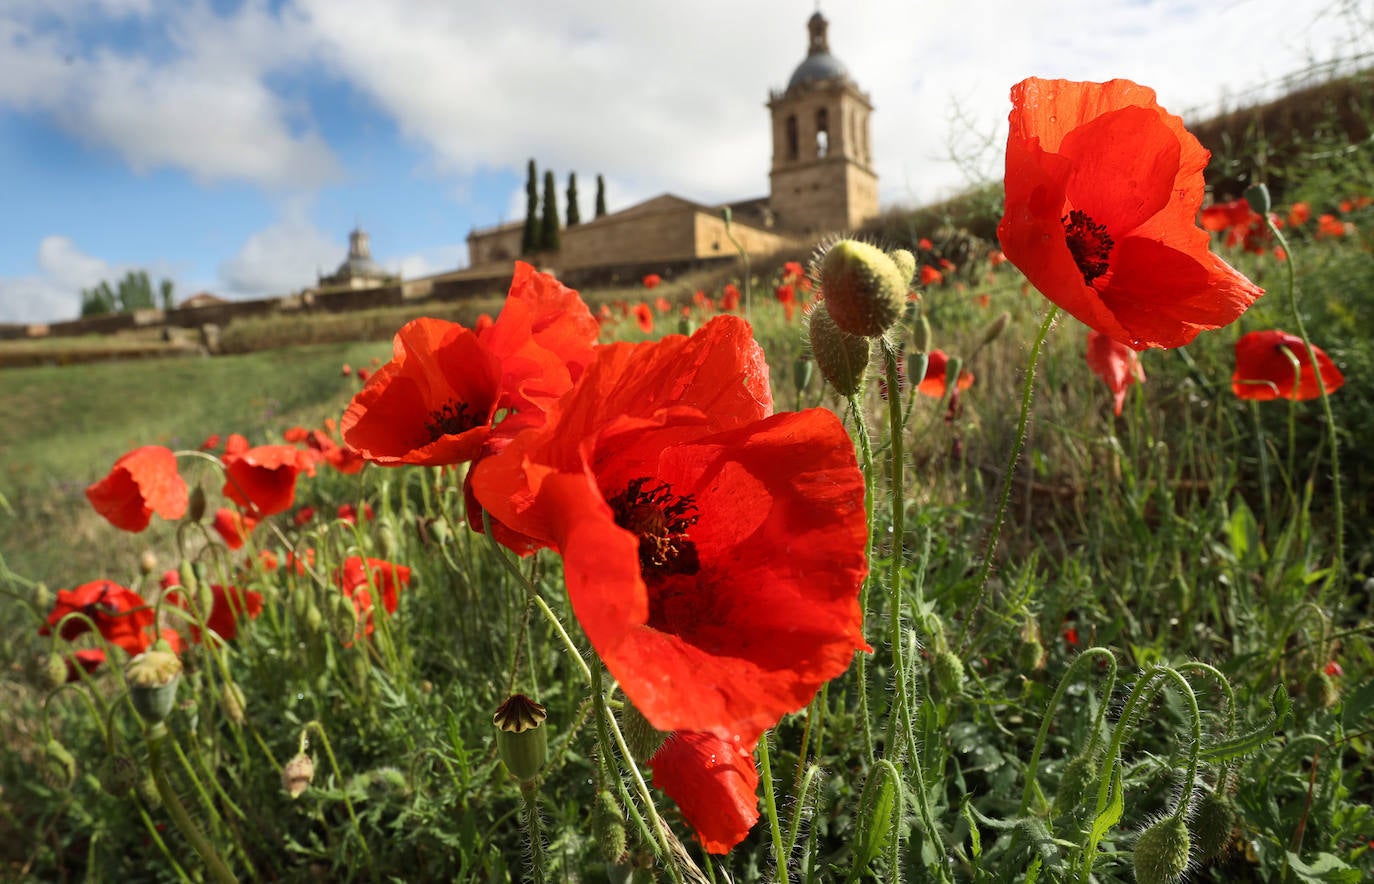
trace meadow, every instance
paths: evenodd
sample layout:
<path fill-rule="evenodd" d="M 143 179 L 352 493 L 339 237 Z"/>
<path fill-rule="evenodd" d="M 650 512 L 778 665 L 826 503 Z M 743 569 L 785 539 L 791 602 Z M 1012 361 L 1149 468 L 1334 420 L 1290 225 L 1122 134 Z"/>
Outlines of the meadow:
<path fill-rule="evenodd" d="M 515 523 L 514 493 L 492 496 L 481 473 L 505 448 L 382 466 L 394 438 L 339 419 L 393 350 L 380 341 L 304 343 L 243 355 L 8 369 L 0 373 L 0 589 L 5 601 L 0 742 L 0 869 L 13 881 L 1168 881 L 1356 882 L 1374 877 L 1374 658 L 1369 641 L 1374 560 L 1374 143 L 1314 131 L 1281 169 L 1257 140 L 1213 161 L 1273 185 L 1266 213 L 1219 190 L 1204 221 L 1214 251 L 1266 292 L 1236 318 L 1180 344 L 1089 366 L 1087 327 L 1038 291 L 1013 246 L 968 232 L 996 228 L 1001 200 L 978 225 L 885 218 L 876 262 L 905 250 L 913 262 L 893 319 L 839 360 L 812 327 L 844 289 L 832 246 L 795 264 L 757 260 L 728 276 L 657 280 L 633 291 L 582 292 L 603 344 L 633 341 L 643 358 L 672 353 L 603 390 L 581 391 L 614 370 L 597 362 L 548 414 L 597 414 L 673 372 L 732 358 L 753 399 L 771 398 L 773 418 L 732 397 L 727 436 L 769 439 L 736 491 L 701 485 L 699 515 L 665 489 L 608 499 L 622 529 L 652 504 L 670 520 L 655 559 L 631 544 L 632 571 L 677 566 L 691 539 L 706 553 L 710 499 L 763 538 L 728 550 L 750 593 L 772 591 L 756 577 L 771 574 L 797 596 L 764 611 L 716 600 L 710 615 L 745 618 L 713 642 L 755 641 L 715 669 L 664 669 L 668 651 L 635 655 L 606 637 L 618 603 L 598 607 L 598 585 L 621 586 L 613 532 L 584 541 L 580 527 Z M 83 492 L 140 445 L 169 447 L 190 490 L 182 513 L 132 533 L 97 513 Z M 1239 396 L 1290 387 L 1306 368 L 1299 344 L 1276 377 L 1238 382 L 1237 344 L 1249 333 L 1300 326 L 1343 373 L 1344 384 L 1304 400 Z M 294 462 L 286 504 L 264 508 L 239 468 L 250 445 Z M 816 595 L 848 580 L 857 633 L 841 632 Z M 502 440 L 533 461 L 568 441 L 572 432 Z M 98 579 L 129 588 L 136 603 L 63 595 Z M 510 525 L 551 532 L 556 542 L 526 557 Z M 133 658 L 128 644 L 177 658 L 179 678 Z M 634 400 L 625 413 L 660 429 L 678 418 Z M 754 371 L 738 318 L 746 318 L 769 371 Z M 522 387 L 506 418 L 543 401 L 538 388 Z M 697 750 L 697 765 L 673 768 L 659 752 Z M 715 376 L 704 370 L 672 395 L 688 400 Z M 753 696 L 779 672 L 797 676 L 775 695 Z M 774 661 L 729 681 L 747 656 Z M 673 618 L 652 606 L 657 632 Z"/>

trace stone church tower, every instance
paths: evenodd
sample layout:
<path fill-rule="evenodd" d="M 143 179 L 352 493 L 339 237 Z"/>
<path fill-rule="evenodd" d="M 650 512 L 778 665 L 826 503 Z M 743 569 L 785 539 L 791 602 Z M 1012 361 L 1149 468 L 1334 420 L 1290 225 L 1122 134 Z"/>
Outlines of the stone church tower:
<path fill-rule="evenodd" d="M 817 11 L 807 22 L 809 36 L 808 55 L 792 74 L 785 91 L 772 91 L 768 104 L 772 117 L 773 146 L 769 206 L 778 228 L 811 236 L 855 229 L 878 214 L 877 177 L 872 165 L 869 118 L 872 106 L 867 95 L 851 80 L 845 67 L 830 52 L 827 33 L 829 22 Z"/>

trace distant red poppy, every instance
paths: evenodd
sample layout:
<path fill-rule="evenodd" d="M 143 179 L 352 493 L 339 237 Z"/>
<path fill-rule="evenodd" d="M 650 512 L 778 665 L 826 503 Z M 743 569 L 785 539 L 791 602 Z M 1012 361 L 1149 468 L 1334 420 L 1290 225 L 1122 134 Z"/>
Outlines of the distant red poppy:
<path fill-rule="evenodd" d="M 369 635 L 375 630 L 371 615 L 374 591 L 380 595 L 382 605 L 388 613 L 394 613 L 398 606 L 398 592 L 407 586 L 411 579 L 411 568 L 378 559 L 352 556 L 345 560 L 341 569 L 335 573 L 335 579 L 344 595 L 353 601 L 356 612 L 365 624 L 364 632 Z"/>
<path fill-rule="evenodd" d="M 783 264 L 782 272 L 784 280 L 800 280 L 805 275 L 805 271 L 801 263 L 796 261 L 788 261 Z"/>
<path fill-rule="evenodd" d="M 82 585 L 72 590 L 58 590 L 55 604 L 46 622 L 39 630 L 41 635 L 48 635 L 61 623 L 59 634 L 62 639 L 70 641 L 91 630 L 87 619 L 72 617 L 63 622 L 72 613 L 84 614 L 106 640 L 133 655 L 143 652 L 152 644 L 153 638 L 149 631 L 154 624 L 155 613 L 138 593 L 107 580 L 97 580 Z"/>
<path fill-rule="evenodd" d="M 652 333 L 654 324 L 652 311 L 647 303 L 640 302 L 634 309 L 634 314 L 640 330 L 646 334 Z"/>
<path fill-rule="evenodd" d="M 949 357 L 944 351 L 936 349 L 927 353 L 927 367 L 922 380 L 916 389 L 920 394 L 933 398 L 943 398 L 946 394 Z M 975 379 L 973 374 L 967 371 L 961 371 L 958 377 L 957 388 L 961 392 L 973 384 Z"/>
<path fill-rule="evenodd" d="M 1301 338 L 1279 330 L 1249 332 L 1236 342 L 1236 369 L 1232 378 L 1233 394 L 1242 399 L 1266 401 L 1275 399 L 1306 400 L 1317 398 L 1321 395 L 1318 381 Z M 1320 383 L 1329 394 L 1340 388 L 1345 378 L 1326 353 L 1314 345 L 1313 349 L 1320 372 Z"/>
<path fill-rule="evenodd" d="M 212 523 L 212 527 L 220 536 L 230 550 L 237 550 L 243 546 L 247 537 L 255 528 L 259 520 L 255 517 L 245 514 L 233 509 L 221 507 L 216 510 Z"/>
<path fill-rule="evenodd" d="M 143 446 L 127 453 L 118 459 L 107 476 L 88 487 L 85 493 L 92 506 L 113 525 L 125 531 L 140 532 L 146 529 L 153 513 L 170 520 L 180 519 L 185 513 L 188 505 L 188 489 L 177 470 L 175 454 L 169 449 L 161 446 Z"/>
<path fill-rule="evenodd" d="M 339 506 L 337 510 L 337 518 L 349 524 L 356 524 L 358 516 L 358 510 L 355 504 L 350 503 L 346 503 Z M 374 518 L 374 512 L 372 507 L 368 503 L 363 503 L 362 514 L 364 520 L 369 521 Z"/>
<path fill-rule="evenodd" d="M 1348 231 L 1348 224 L 1342 221 L 1332 214 L 1321 214 L 1318 219 L 1317 237 L 1325 237 L 1340 238 L 1345 236 Z"/>
<path fill-rule="evenodd" d="M 310 506 L 304 506 L 297 510 L 293 518 L 293 523 L 297 526 L 303 526 L 312 520 L 316 513 L 315 508 Z"/>
<path fill-rule="evenodd" d="M 642 281 L 645 289 L 655 289 L 661 282 L 661 276 L 652 273 L 644 276 Z"/>
<path fill-rule="evenodd" d="M 1330 660 L 1325 666 L 1323 670 L 1327 676 L 1338 677 L 1343 676 L 1343 669 L 1339 663 L 1335 660 Z"/>
<path fill-rule="evenodd" d="M 1120 416 L 1128 387 L 1135 382 L 1144 382 L 1145 376 L 1136 351 L 1091 328 L 1088 333 L 1086 359 L 1089 368 L 1105 382 L 1114 395 L 1114 413 Z"/>
<path fill-rule="evenodd" d="M 481 313 L 477 318 L 472 329 L 480 335 L 484 331 L 492 327 L 495 321 L 491 315 L 487 313 Z"/>
<path fill-rule="evenodd" d="M 1297 202 L 1290 207 L 1287 216 L 1288 223 L 1290 227 L 1298 227 L 1303 225 L 1311 219 L 1312 213 L 1310 204 L 1306 202 Z"/>
<path fill-rule="evenodd" d="M 728 283 L 723 287 L 722 297 L 720 303 L 720 309 L 724 312 L 733 312 L 738 310 L 741 296 L 738 288 L 732 283 Z"/>
<path fill-rule="evenodd" d="M 233 586 L 210 584 L 212 602 L 209 612 L 203 612 L 206 627 L 221 639 L 227 641 L 236 638 L 238 621 L 244 619 L 254 619 L 262 612 L 263 598 L 260 593 Z M 183 609 L 188 609 L 188 602 L 178 574 L 176 580 L 169 586 L 164 579 L 164 590 L 171 590 L 166 594 L 167 602 Z M 199 643 L 203 640 L 201 626 L 193 621 L 187 625 L 192 641 Z"/>
<path fill-rule="evenodd" d="M 107 655 L 103 647 L 77 650 L 64 656 L 67 668 L 66 682 L 74 682 L 80 680 L 82 672 L 92 674 L 105 663 Z"/>
<path fill-rule="evenodd" d="M 224 495 L 259 519 L 289 509 L 293 503 L 297 477 L 303 471 L 314 474 L 314 462 L 310 455 L 290 445 L 265 445 L 251 448 L 239 455 L 224 457 L 226 480 L 223 490 Z"/>
<path fill-rule="evenodd" d="M 283 441 L 294 444 L 300 444 L 305 442 L 309 437 L 310 431 L 300 425 L 290 427 L 284 431 L 282 436 Z"/>
<path fill-rule="evenodd" d="M 1209 236 L 1195 222 L 1204 193 L 1203 170 L 1210 154 L 1184 129 L 1181 119 L 1158 106 L 1154 91 L 1125 80 L 1089 83 L 1029 78 L 1013 87 L 1005 175 L 1006 203 L 998 234 L 1004 254 L 1052 301 L 1093 328 L 1134 349 L 1182 346 L 1203 330 L 1221 327 L 1235 320 L 1263 291 L 1209 251 Z"/>
<path fill-rule="evenodd" d="M 1007 259 L 1004 253 L 999 249 L 994 249 L 989 252 L 989 262 L 991 267 L 994 268 L 998 267 L 1005 263 Z"/>
<path fill-rule="evenodd" d="M 783 306 L 786 320 L 791 321 L 794 317 L 796 306 L 795 288 L 790 284 L 782 284 L 776 287 L 775 296 L 779 303 Z"/>
<path fill-rule="evenodd" d="M 932 265 L 922 264 L 919 275 L 921 285 L 927 287 L 942 283 L 944 278 L 942 273 Z"/>
<path fill-rule="evenodd" d="M 918 248 L 922 250 L 929 251 L 933 250 L 934 246 L 932 241 L 928 238 L 923 237 L 918 240 Z"/>
<path fill-rule="evenodd" d="M 695 831 L 707 853 L 724 854 L 741 841 L 759 818 L 757 792 L 759 775 L 753 759 L 754 741 L 740 745 L 708 733 L 681 731 L 669 736 L 649 761 L 655 786 L 671 796 Z"/>
<path fill-rule="evenodd" d="M 211 434 L 205 438 L 199 446 L 199 450 L 204 451 L 210 451 L 219 447 L 222 438 L 217 434 Z"/>
<path fill-rule="evenodd" d="M 672 303 L 662 296 L 658 296 L 655 300 L 654 308 L 660 314 L 666 314 L 672 311 Z"/>
<path fill-rule="evenodd" d="M 368 368 L 359 368 L 356 372 L 356 376 L 359 382 L 364 383 L 371 377 L 372 373 Z"/>
<path fill-rule="evenodd" d="M 856 649 L 865 649 L 856 597 L 865 572 L 863 483 L 848 436 L 834 414 L 823 408 L 772 416 L 766 362 L 745 321 L 721 315 L 689 338 L 675 335 L 654 343 L 604 345 L 579 385 L 549 411 L 544 426 L 516 435 L 507 448 L 477 464 L 472 486 L 479 502 L 504 524 L 561 552 L 571 605 L 592 644 L 629 699 L 657 729 L 704 731 L 747 742 L 810 700 L 821 684 L 845 670 Z"/>
<path fill-rule="evenodd" d="M 352 367 L 347 363 L 343 363 L 340 370 L 340 374 L 345 377 L 350 376 L 353 372 Z"/>

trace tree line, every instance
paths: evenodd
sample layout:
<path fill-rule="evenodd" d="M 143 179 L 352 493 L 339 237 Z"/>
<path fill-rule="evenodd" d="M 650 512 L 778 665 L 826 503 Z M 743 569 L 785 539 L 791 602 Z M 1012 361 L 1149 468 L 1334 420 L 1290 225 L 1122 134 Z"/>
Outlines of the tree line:
<path fill-rule="evenodd" d="M 172 280 L 163 277 L 157 288 L 158 297 L 155 303 L 153 286 L 147 271 L 139 270 L 129 272 L 113 286 L 106 279 L 93 287 L 81 290 L 81 316 L 85 317 L 155 308 L 160 303 L 162 309 L 169 310 L 174 307 L 173 292 L 174 286 Z"/>
<path fill-rule="evenodd" d="M 527 206 L 521 249 L 522 256 L 542 251 L 557 251 L 560 247 L 560 225 L 554 173 L 546 170 L 543 177 L 543 196 L 540 200 L 539 178 L 534 158 L 528 161 L 528 171 L 526 188 Z M 581 221 L 575 172 L 570 172 L 566 192 L 566 227 L 576 226 Z M 607 215 L 604 178 L 599 173 L 596 177 L 595 218 Z"/>

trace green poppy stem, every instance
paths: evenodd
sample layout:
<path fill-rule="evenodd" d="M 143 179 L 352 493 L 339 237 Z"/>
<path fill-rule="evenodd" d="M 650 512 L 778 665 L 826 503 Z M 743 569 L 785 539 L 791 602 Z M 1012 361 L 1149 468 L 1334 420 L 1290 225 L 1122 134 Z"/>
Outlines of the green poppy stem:
<path fill-rule="evenodd" d="M 162 746 L 167 736 L 165 723 L 157 722 L 149 727 L 145 733 L 149 764 L 158 794 L 177 828 L 204 862 L 212 879 L 220 884 L 236 884 L 237 879 L 218 854 L 213 845 L 196 824 L 183 805 L 169 781 L 163 768 Z"/>

